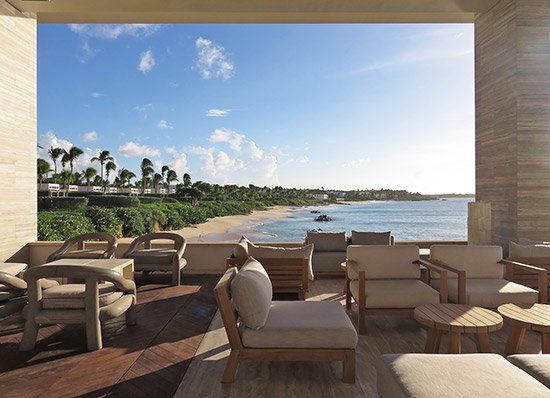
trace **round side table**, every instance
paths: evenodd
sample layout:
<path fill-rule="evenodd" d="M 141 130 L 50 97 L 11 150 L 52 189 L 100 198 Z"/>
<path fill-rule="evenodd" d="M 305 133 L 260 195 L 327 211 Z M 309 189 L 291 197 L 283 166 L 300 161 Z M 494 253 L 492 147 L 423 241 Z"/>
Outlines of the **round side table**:
<path fill-rule="evenodd" d="M 531 306 L 520 306 L 513 304 L 506 304 L 499 306 L 497 310 L 511 326 L 511 329 L 508 338 L 505 351 L 506 355 L 512 355 L 518 352 L 524 336 L 526 329 L 535 331 L 541 333 L 541 346 L 543 354 L 550 354 L 550 305 L 540 304 L 537 303 Z"/>
<path fill-rule="evenodd" d="M 454 304 L 442 303 L 440 304 L 429 304 L 416 307 L 414 311 L 414 318 L 423 325 L 428 327 L 428 336 L 425 348 L 425 353 L 438 353 L 440 344 L 441 335 L 444 333 L 449 333 L 449 343 L 448 352 L 456 354 L 461 352 L 461 334 L 475 334 L 478 351 L 487 353 L 491 351 L 489 342 L 488 333 L 498 330 L 503 326 L 503 318 L 498 314 L 484 308 L 459 304 Z"/>

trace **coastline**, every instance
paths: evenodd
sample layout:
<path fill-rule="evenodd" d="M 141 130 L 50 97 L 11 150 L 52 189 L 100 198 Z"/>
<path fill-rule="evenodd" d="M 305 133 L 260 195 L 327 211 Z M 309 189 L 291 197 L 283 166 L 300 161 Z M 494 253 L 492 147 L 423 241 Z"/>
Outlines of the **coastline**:
<path fill-rule="evenodd" d="M 251 214 L 217 217 L 210 219 L 205 223 L 187 227 L 179 230 L 170 231 L 181 235 L 189 242 L 213 242 L 238 241 L 242 235 L 258 233 L 254 228 L 263 223 L 272 219 L 287 217 L 291 211 L 300 208 L 293 206 L 277 206 L 262 210 L 254 210 Z"/>

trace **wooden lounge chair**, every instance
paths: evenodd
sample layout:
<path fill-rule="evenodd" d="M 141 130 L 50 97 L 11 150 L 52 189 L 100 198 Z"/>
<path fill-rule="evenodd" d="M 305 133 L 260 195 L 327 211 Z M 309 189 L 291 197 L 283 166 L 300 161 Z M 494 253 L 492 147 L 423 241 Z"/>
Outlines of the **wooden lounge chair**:
<path fill-rule="evenodd" d="M 425 262 L 419 258 L 419 247 L 410 245 L 389 246 L 385 245 L 356 246 L 352 245 L 347 248 L 346 275 L 346 306 L 347 310 L 352 310 L 352 298 L 358 305 L 357 327 L 360 334 L 365 333 L 365 316 L 370 315 L 386 315 L 413 316 L 415 307 L 425 304 L 431 304 L 447 302 L 446 285 L 447 271 L 431 264 Z M 441 275 L 441 292 L 437 291 L 421 280 L 421 265 L 425 266 L 432 271 Z"/>
<path fill-rule="evenodd" d="M 234 379 L 239 362 L 244 360 L 267 361 L 313 361 L 326 360 L 343 362 L 343 381 L 347 383 L 355 383 L 355 350 L 357 343 L 357 335 L 351 322 L 338 302 L 289 301 L 271 302 L 270 298 L 272 293 L 268 276 L 259 263 L 251 258 L 239 272 L 236 267 L 228 269 L 215 288 L 215 295 L 228 338 L 231 350 L 223 377 L 222 382 L 231 383 Z M 254 286 L 235 287 L 235 278 L 241 273 L 240 282 L 255 284 L 252 280 L 259 277 L 263 284 L 258 290 L 254 290 Z M 247 313 L 246 306 L 252 306 L 253 314 L 264 313 L 264 318 L 255 326 Z M 255 291 L 259 294 L 249 294 Z"/>

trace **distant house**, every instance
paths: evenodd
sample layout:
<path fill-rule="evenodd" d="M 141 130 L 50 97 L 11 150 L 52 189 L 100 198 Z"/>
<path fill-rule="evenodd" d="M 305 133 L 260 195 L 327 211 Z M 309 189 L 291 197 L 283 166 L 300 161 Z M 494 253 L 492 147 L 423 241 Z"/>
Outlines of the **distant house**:
<path fill-rule="evenodd" d="M 314 195 L 313 193 L 313 198 L 317 200 L 328 200 L 328 195 L 324 193 L 315 193 Z"/>

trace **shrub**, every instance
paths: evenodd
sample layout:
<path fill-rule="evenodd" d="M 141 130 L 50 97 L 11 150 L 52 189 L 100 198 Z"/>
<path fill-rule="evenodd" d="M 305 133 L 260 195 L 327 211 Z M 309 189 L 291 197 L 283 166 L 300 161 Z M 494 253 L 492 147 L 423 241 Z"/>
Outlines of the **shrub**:
<path fill-rule="evenodd" d="M 99 207 L 88 207 L 84 213 L 90 218 L 93 223 L 95 227 L 96 231 L 103 232 L 107 232 L 117 237 L 122 237 L 122 222 L 116 215 L 115 211 L 112 209 L 103 208 Z"/>
<path fill-rule="evenodd" d="M 176 199 L 171 197 L 165 197 L 162 199 L 162 203 L 178 203 L 180 202 Z"/>
<path fill-rule="evenodd" d="M 116 215 L 122 222 L 122 232 L 123 236 L 131 237 L 143 235 L 148 231 L 145 225 L 142 213 L 136 208 L 127 208 L 122 207 L 113 209 Z"/>
<path fill-rule="evenodd" d="M 91 206 L 96 206 L 105 208 L 126 207 L 124 208 L 132 207 L 136 207 L 140 205 L 139 199 L 135 197 L 118 195 L 90 195 L 88 205 Z"/>
<path fill-rule="evenodd" d="M 38 197 L 38 211 L 55 210 L 74 210 L 82 208 L 86 206 L 88 202 L 88 199 L 84 197 Z"/>
<path fill-rule="evenodd" d="M 145 196 L 138 197 L 138 198 L 141 204 L 149 204 L 160 203 L 163 201 L 162 198 L 158 197 L 146 196 Z"/>
<path fill-rule="evenodd" d="M 180 214 L 177 209 L 179 205 L 176 201 L 176 204 L 171 203 L 165 204 L 161 204 L 147 205 L 143 206 L 151 209 L 154 213 L 156 219 L 160 226 L 162 230 L 175 230 L 183 228 L 185 224 Z"/>
<path fill-rule="evenodd" d="M 38 214 L 38 239 L 42 241 L 53 241 L 58 240 L 63 241 L 80 234 L 95 232 L 95 227 L 90 218 L 86 216 L 83 212 L 77 211 L 65 211 L 47 212 L 45 211 Z"/>

